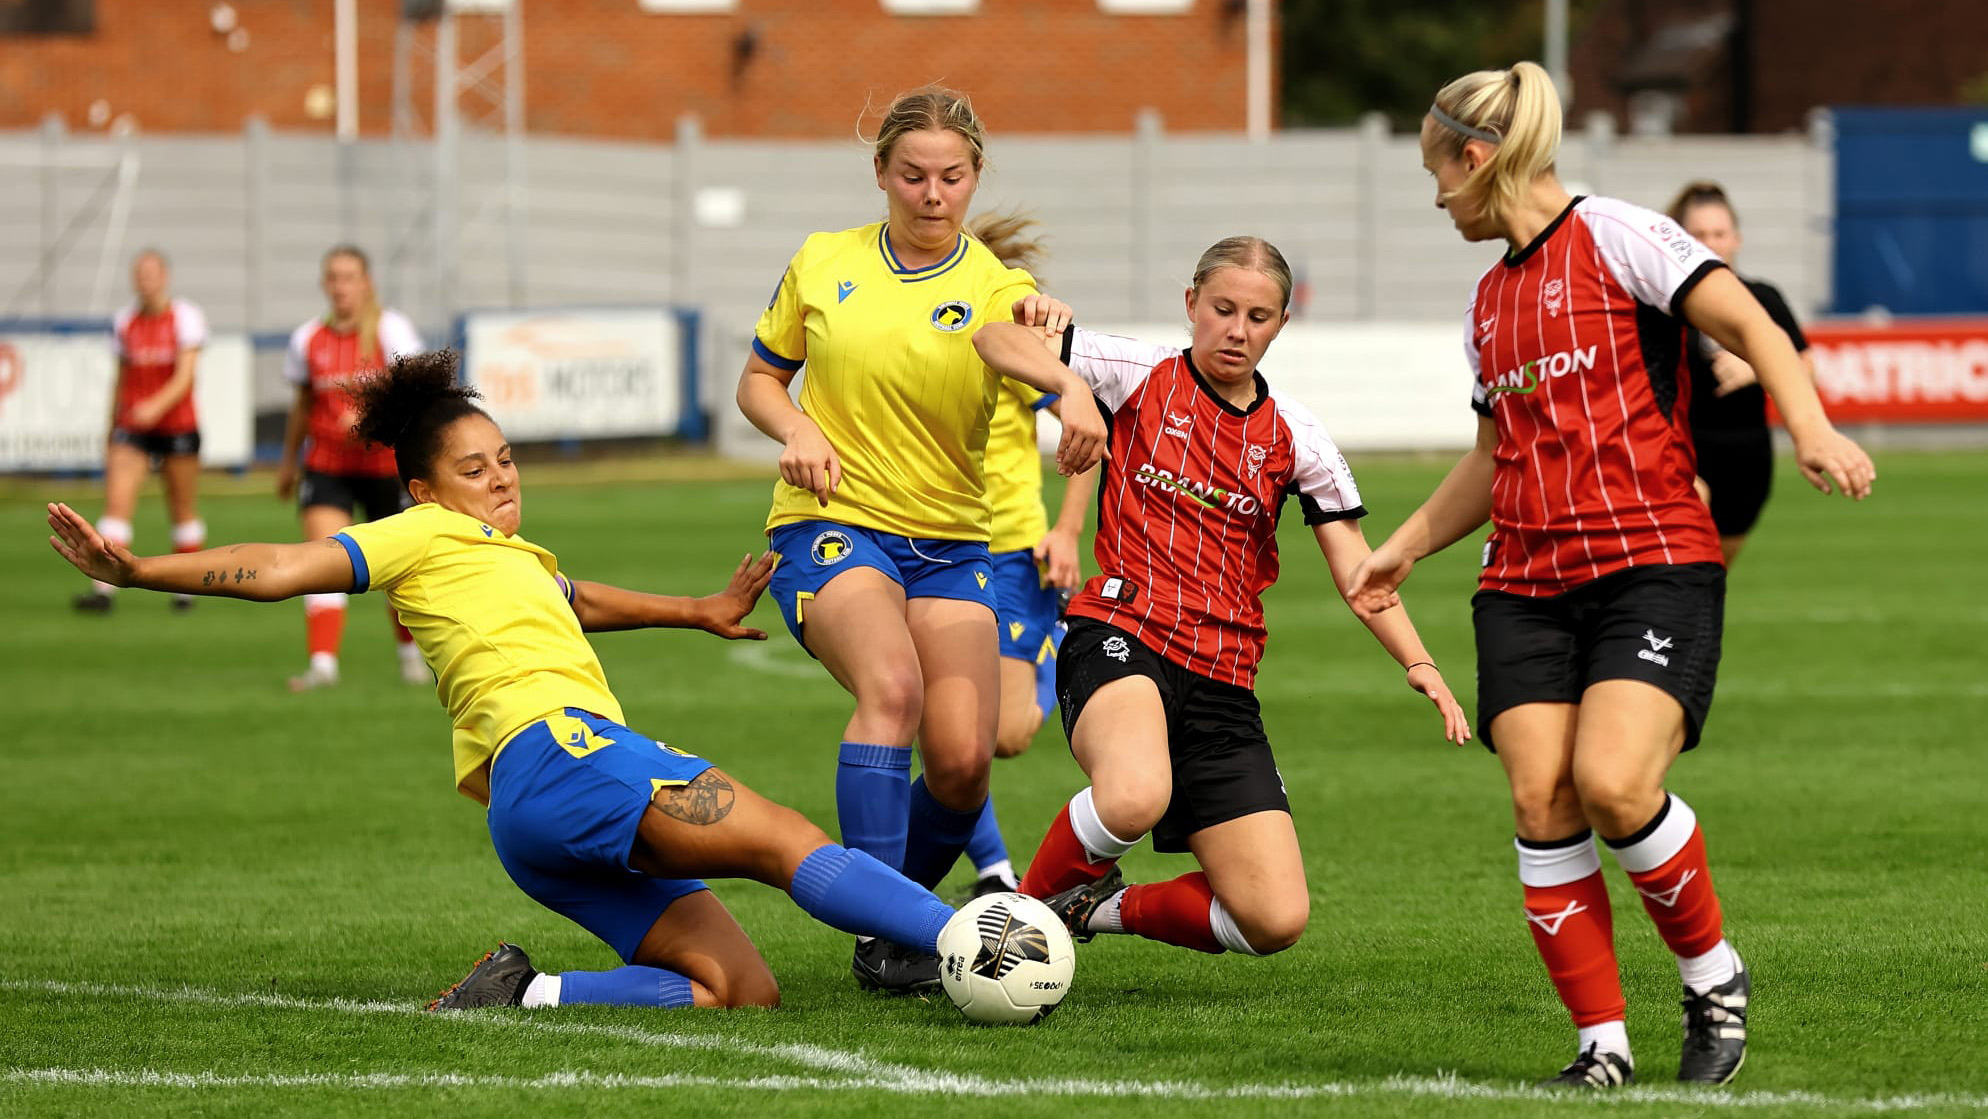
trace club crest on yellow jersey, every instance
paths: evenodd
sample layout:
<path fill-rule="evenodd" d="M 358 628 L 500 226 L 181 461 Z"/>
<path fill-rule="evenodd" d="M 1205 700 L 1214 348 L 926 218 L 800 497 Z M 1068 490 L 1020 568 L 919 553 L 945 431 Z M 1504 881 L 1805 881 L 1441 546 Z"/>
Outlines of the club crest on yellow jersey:
<path fill-rule="evenodd" d="M 947 333 L 957 332 L 969 324 L 973 316 L 973 307 L 969 302 L 962 300 L 948 300 L 935 307 L 931 313 L 930 320 L 935 329 Z"/>

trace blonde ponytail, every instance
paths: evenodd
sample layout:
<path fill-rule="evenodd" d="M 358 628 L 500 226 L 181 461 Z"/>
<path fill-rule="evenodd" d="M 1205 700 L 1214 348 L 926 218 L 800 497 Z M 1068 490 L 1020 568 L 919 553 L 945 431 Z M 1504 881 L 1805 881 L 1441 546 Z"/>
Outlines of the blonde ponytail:
<path fill-rule="evenodd" d="M 1040 239 L 1026 234 L 1040 225 L 1036 220 L 1019 211 L 983 215 L 973 219 L 968 228 L 970 235 L 988 248 L 1005 266 L 1034 271 L 1044 252 Z"/>
<path fill-rule="evenodd" d="M 357 372 L 370 372 L 377 368 L 370 365 L 371 356 L 378 344 L 378 333 L 382 312 L 377 296 L 369 296 L 359 311 L 357 331 L 357 351 L 360 368 Z M 387 357 L 382 350 L 381 356 L 383 363 Z"/>
<path fill-rule="evenodd" d="M 1546 71 L 1534 62 L 1519 62 L 1508 70 L 1479 71 L 1460 77 L 1442 88 L 1434 98 L 1428 124 L 1432 149 L 1451 158 L 1461 153 L 1467 140 L 1476 139 L 1490 143 L 1491 154 L 1444 202 L 1459 198 L 1479 203 L 1489 219 L 1499 223 L 1515 210 L 1537 179 L 1553 172 L 1563 128 L 1559 95 Z"/>

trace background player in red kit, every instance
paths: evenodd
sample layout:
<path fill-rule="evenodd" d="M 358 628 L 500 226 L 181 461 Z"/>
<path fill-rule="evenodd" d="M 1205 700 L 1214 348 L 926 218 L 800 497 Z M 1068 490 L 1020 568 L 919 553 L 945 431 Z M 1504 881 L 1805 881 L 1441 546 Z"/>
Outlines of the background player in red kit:
<path fill-rule="evenodd" d="M 1666 216 L 1607 198 L 1570 198 L 1553 172 L 1561 130 L 1560 99 L 1543 68 L 1523 62 L 1508 70 L 1471 73 L 1442 88 L 1421 127 L 1422 154 L 1443 207 L 1467 242 L 1505 240 L 1509 250 L 1478 282 L 1465 321 L 1479 427 L 1476 445 L 1409 519 L 1361 565 L 1349 593 L 1360 609 L 1388 609 L 1414 562 L 1493 522 L 1474 608 L 1479 674 L 1478 725 L 1510 779 L 1527 922 L 1554 984 L 1579 1029 L 1579 1056 L 1548 1084 L 1609 1089 L 1634 1079 L 1606 890 L 1591 833 L 1602 834 L 1678 962 L 1686 993 L 1680 1081 L 1726 1083 L 1744 1060 L 1750 979 L 1725 937 L 1702 836 L 1691 808 L 1663 788 L 1676 754 L 1696 744 L 1707 713 L 1720 651 L 1725 575 L 1716 527 L 1693 488 L 1694 456 L 1686 424 L 1691 383 L 1681 373 L 1685 321 L 1749 360 L 1784 416 L 1803 472 L 1820 489 L 1865 497 L 1876 473 L 1863 451 L 1831 427 L 1788 337 L 1720 260 Z"/>
<path fill-rule="evenodd" d="M 1103 468 L 1094 552 L 1099 571 L 1069 604 L 1069 631 L 1059 654 L 1058 691 L 1073 754 L 1092 782 L 1060 812 L 1022 879 L 1021 891 L 1049 899 L 1077 936 L 1125 932 L 1208 952 L 1272 953 L 1296 943 L 1309 919 L 1309 893 L 1288 803 L 1251 689 L 1266 639 L 1260 595 L 1277 577 L 1276 523 L 1285 498 L 1295 495 L 1341 588 L 1368 551 L 1357 521 L 1365 512 L 1345 461 L 1310 411 L 1272 391 L 1256 365 L 1287 319 L 1292 277 L 1281 253 L 1260 238 L 1238 237 L 1221 241 L 1202 255 L 1185 300 L 1194 335 L 1188 352 L 1071 328 L 1062 339 L 1062 359 L 1091 387 L 1111 417 L 1110 454 Z M 1362 618 L 1407 673 L 1408 684 L 1434 702 L 1452 741 L 1469 738 L 1465 717 L 1405 615 L 1392 612 Z M 1056 368 L 1037 330 L 990 323 L 975 340 L 990 367 L 1007 375 L 1030 366 Z M 1125 887 L 1115 864 L 1149 830 L 1157 851 L 1192 851 L 1202 870 L 1165 882 Z"/>
<path fill-rule="evenodd" d="M 352 433 L 358 412 L 349 388 L 356 377 L 386 368 L 393 358 L 422 351 L 420 337 L 404 314 L 378 305 L 366 255 L 354 246 L 336 246 L 322 260 L 322 286 L 329 303 L 328 314 L 303 324 L 292 334 L 284 368 L 285 378 L 297 388 L 279 465 L 278 496 L 296 493 L 305 540 L 325 539 L 354 523 L 357 510 L 369 521 L 394 514 L 413 503 L 398 478 L 392 449 L 361 441 Z M 306 671 L 289 682 L 294 691 L 337 684 L 347 596 L 341 593 L 304 595 L 309 661 Z M 426 684 L 433 680 L 409 632 L 394 619 L 401 675 L 410 684 Z M 298 481 L 298 452 L 308 435 L 302 481 Z"/>
<path fill-rule="evenodd" d="M 169 294 L 169 265 L 161 252 L 147 248 L 134 258 L 131 275 L 136 302 L 115 314 L 113 324 L 118 363 L 112 421 L 105 457 L 105 511 L 95 527 L 105 539 L 127 547 L 134 541 L 133 519 L 140 489 L 150 464 L 157 463 L 164 483 L 175 552 L 199 551 L 205 544 L 205 527 L 195 508 L 200 443 L 193 391 L 198 356 L 208 334 L 204 315 L 197 305 Z M 92 590 L 74 600 L 77 610 L 102 613 L 111 607 L 116 587 L 93 581 Z M 190 596 L 173 595 L 175 609 L 191 607 Z"/>

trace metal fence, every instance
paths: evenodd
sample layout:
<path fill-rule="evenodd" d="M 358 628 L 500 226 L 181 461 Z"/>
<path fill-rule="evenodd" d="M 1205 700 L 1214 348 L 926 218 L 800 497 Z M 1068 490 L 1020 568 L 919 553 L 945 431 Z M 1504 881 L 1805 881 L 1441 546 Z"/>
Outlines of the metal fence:
<path fill-rule="evenodd" d="M 654 302 L 701 307 L 707 327 L 705 384 L 726 385 L 742 358 L 745 337 L 790 256 L 807 233 L 873 221 L 884 212 L 865 149 L 856 141 L 777 142 L 707 139 L 687 120 L 670 146 L 534 137 L 512 163 L 500 138 L 464 136 L 447 166 L 429 144 L 273 133 L 253 122 L 238 136 L 73 136 L 57 125 L 0 136 L 0 318 L 102 316 L 127 297 L 125 262 L 141 245 L 162 248 L 174 261 L 176 291 L 202 304 L 215 326 L 274 340 L 322 310 L 317 260 L 333 243 L 357 243 L 371 254 L 382 295 L 441 342 L 465 308 Z M 1355 130 L 1284 132 L 1258 144 L 1240 136 L 1171 134 L 1151 115 L 1130 136 L 995 136 L 976 210 L 1022 208 L 1040 219 L 1049 255 L 1041 270 L 1048 286 L 1092 321 L 1166 321 L 1178 314 L 1180 291 L 1201 248 L 1226 235 L 1255 232 L 1281 246 L 1302 283 L 1298 317 L 1318 322 L 1454 320 L 1474 277 L 1498 256 L 1497 246 L 1463 244 L 1438 211 L 1412 135 L 1390 135 L 1379 121 Z M 1745 270 L 1774 280 L 1802 313 L 1828 303 L 1834 173 L 1826 126 L 1808 136 L 1631 138 L 1593 127 L 1567 137 L 1560 169 L 1569 186 L 1659 207 L 1686 178 L 1723 180 L 1744 220 Z M 280 405 L 284 393 L 269 354 L 258 360 L 258 403 Z"/>

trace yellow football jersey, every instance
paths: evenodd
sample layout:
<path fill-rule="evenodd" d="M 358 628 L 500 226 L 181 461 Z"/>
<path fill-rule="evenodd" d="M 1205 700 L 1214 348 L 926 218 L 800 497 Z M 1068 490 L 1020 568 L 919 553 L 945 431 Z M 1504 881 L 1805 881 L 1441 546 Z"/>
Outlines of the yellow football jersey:
<path fill-rule="evenodd" d="M 414 638 L 438 680 L 438 694 L 452 717 L 455 773 L 459 791 L 487 805 L 490 763 L 503 743 L 518 730 L 570 706 L 620 722 L 625 719 L 571 606 L 571 583 L 558 573 L 555 556 L 519 537 L 509 537 L 468 516 L 425 503 L 383 519 L 352 525 L 332 538 L 345 546 L 354 566 L 354 593 L 380 589 Z"/>
<path fill-rule="evenodd" d="M 799 406 L 818 424 L 841 460 L 842 482 L 825 510 L 808 491 L 777 481 L 767 527 L 817 518 L 918 538 L 988 540 L 990 529 L 983 458 L 1000 378 L 980 361 L 971 338 L 985 322 L 1009 320 L 1013 302 L 1037 290 L 1027 271 L 1007 268 L 981 243 L 962 233 L 953 254 L 928 268 L 902 268 L 889 247 L 885 222 L 859 228 L 810 236 L 791 262 L 755 333 L 754 352 L 778 368 L 804 371 Z"/>
<path fill-rule="evenodd" d="M 1032 550 L 1048 531 L 1048 521 L 1043 501 L 1043 468 L 1036 436 L 1036 414 L 1051 397 L 1017 381 L 1002 379 L 985 455 L 987 491 L 992 520 L 990 551 L 994 554 Z"/>

